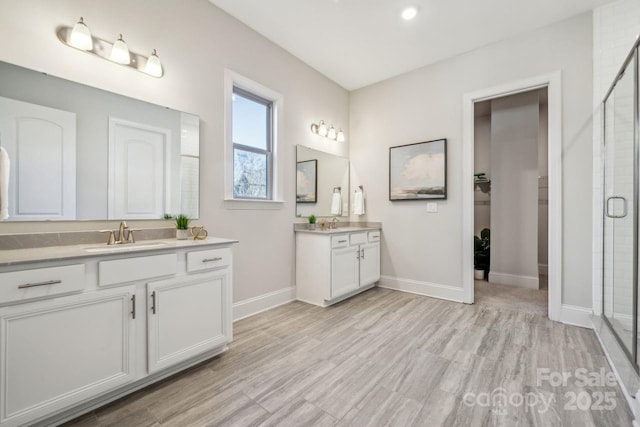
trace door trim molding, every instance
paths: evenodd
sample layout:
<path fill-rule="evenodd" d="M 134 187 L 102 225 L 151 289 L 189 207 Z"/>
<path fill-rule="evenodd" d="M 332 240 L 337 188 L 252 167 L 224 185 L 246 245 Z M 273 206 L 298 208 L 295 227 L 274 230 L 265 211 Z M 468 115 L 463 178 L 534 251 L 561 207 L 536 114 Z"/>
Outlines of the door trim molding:
<path fill-rule="evenodd" d="M 548 91 L 548 144 L 549 210 L 548 244 L 549 250 L 548 262 L 549 284 L 548 312 L 550 320 L 561 321 L 562 281 L 562 95 L 562 75 L 560 70 L 551 73 L 475 91 L 463 95 L 462 188 L 462 245 L 463 251 L 462 268 L 464 303 L 474 303 L 473 258 L 474 210 L 473 174 L 474 170 L 474 103 L 546 87 Z"/>

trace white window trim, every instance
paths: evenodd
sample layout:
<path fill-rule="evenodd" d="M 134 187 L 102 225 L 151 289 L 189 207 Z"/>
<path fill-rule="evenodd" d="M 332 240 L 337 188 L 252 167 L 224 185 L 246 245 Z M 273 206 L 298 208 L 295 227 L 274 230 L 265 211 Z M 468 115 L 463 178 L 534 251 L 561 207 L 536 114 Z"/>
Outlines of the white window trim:
<path fill-rule="evenodd" d="M 279 135 L 280 131 L 283 127 L 283 95 L 233 71 L 225 68 L 224 73 L 224 185 L 224 204 L 227 209 L 247 209 L 266 210 L 281 209 L 285 202 L 282 198 L 283 190 L 282 168 L 279 161 L 280 140 Z M 255 94 L 272 102 L 273 113 L 272 159 L 272 200 L 257 200 L 234 198 L 233 185 L 233 151 L 232 128 L 232 98 L 234 86 Z"/>

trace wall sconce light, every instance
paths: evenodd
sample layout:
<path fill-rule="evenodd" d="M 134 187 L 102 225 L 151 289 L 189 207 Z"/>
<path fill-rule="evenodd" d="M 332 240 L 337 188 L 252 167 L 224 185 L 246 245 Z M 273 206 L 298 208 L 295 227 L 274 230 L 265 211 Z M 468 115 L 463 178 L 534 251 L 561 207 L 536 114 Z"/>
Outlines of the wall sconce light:
<path fill-rule="evenodd" d="M 88 27 L 84 24 L 83 17 L 80 17 L 79 21 L 76 23 L 71 32 L 69 40 L 69 44 L 74 47 L 83 50 L 89 51 L 93 49 L 93 42 L 92 38 L 91 33 Z"/>
<path fill-rule="evenodd" d="M 153 49 L 152 53 L 149 57 L 145 66 L 145 72 L 150 75 L 156 77 L 161 77 L 163 73 L 162 66 L 158 57 L 155 49 Z"/>
<path fill-rule="evenodd" d="M 328 132 L 327 127 L 324 121 L 322 120 L 321 120 L 318 126 L 318 134 L 321 136 L 326 137 Z"/>
<path fill-rule="evenodd" d="M 127 65 L 131 63 L 131 59 L 128 47 L 127 46 L 123 39 L 122 34 L 120 34 L 118 39 L 113 44 L 110 56 L 110 60 L 111 60 L 120 64 Z"/>
<path fill-rule="evenodd" d="M 130 51 L 129 50 L 121 34 L 117 40 L 112 43 L 102 39 L 93 36 L 81 16 L 79 20 L 73 28 L 67 27 L 60 27 L 57 31 L 57 35 L 60 41 L 66 45 L 115 63 L 132 68 L 136 70 L 158 78 L 163 76 L 163 69 L 155 49 L 149 57 L 144 56 Z"/>
<path fill-rule="evenodd" d="M 338 142 L 345 142 L 345 137 L 344 133 L 341 128 L 337 132 L 332 124 L 328 128 L 326 124 L 322 119 L 318 124 L 314 123 L 311 124 L 311 129 L 312 133 L 334 140 Z"/>

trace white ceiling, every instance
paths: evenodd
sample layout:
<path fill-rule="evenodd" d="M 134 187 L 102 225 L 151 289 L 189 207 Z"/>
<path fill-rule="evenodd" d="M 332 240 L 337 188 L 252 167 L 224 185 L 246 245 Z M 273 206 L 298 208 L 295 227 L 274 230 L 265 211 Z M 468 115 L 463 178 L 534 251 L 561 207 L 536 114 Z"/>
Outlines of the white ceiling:
<path fill-rule="evenodd" d="M 614 0 L 208 0 L 350 91 L 524 32 L 545 26 L 592 9 Z M 402 21 L 400 12 L 408 5 L 416 5 L 420 11 L 413 21 Z"/>

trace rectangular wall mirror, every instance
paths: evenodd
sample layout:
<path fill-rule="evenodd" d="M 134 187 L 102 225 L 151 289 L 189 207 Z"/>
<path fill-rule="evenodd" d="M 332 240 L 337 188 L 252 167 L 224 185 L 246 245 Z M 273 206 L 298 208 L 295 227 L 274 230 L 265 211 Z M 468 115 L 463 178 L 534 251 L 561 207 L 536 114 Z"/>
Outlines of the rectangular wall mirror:
<path fill-rule="evenodd" d="M 11 166 L 8 195 L 9 217 L 5 221 L 160 219 L 165 215 L 182 213 L 194 218 L 199 217 L 199 118 L 193 115 L 51 76 L 0 61 L 0 145 L 8 154 Z"/>
<path fill-rule="evenodd" d="M 299 145 L 296 148 L 296 217 L 307 217 L 311 215 L 330 217 L 328 216 L 349 216 L 349 159 Z"/>

